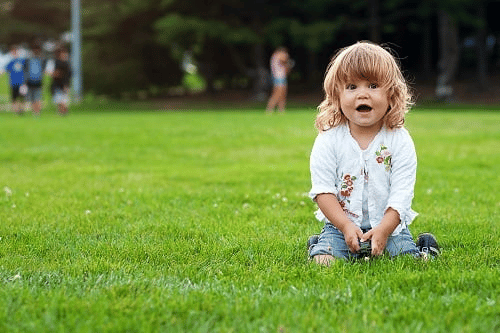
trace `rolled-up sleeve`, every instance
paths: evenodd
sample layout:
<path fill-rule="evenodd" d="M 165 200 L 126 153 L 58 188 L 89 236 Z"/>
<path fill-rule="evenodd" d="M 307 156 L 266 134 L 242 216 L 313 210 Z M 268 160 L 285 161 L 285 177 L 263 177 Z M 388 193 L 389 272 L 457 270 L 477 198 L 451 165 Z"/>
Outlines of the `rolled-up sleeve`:
<path fill-rule="evenodd" d="M 391 163 L 391 168 L 390 191 L 387 206 L 384 211 L 391 207 L 399 213 L 401 222 L 403 227 L 411 223 L 418 214 L 411 209 L 412 202 L 414 195 L 414 187 L 416 179 L 417 159 L 414 144 L 410 136 L 406 130 L 403 130 L 397 139 L 400 143 L 393 146 L 398 148 L 392 152 Z"/>
<path fill-rule="evenodd" d="M 333 139 L 325 133 L 320 133 L 316 139 L 311 152 L 310 161 L 310 168 L 312 188 L 309 193 L 310 198 L 314 201 L 318 194 L 326 193 L 330 193 L 337 195 L 338 191 L 335 180 L 337 163 L 333 150 L 334 145 L 329 140 Z"/>

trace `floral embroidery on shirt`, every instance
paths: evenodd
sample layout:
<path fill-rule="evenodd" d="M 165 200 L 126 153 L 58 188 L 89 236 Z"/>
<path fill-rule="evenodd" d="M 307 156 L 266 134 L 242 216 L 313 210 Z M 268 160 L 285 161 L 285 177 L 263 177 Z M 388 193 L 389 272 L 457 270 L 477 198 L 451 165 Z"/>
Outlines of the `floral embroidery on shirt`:
<path fill-rule="evenodd" d="M 350 204 L 350 200 L 346 198 L 350 197 L 352 192 L 354 188 L 354 181 L 358 178 L 349 174 L 345 174 L 342 178 L 342 181 L 340 191 L 340 195 L 346 199 L 344 200 L 339 200 L 340 205 L 344 212 L 348 215 L 355 217 L 359 217 L 358 215 L 353 213 L 347 209 L 346 204 L 346 202 Z"/>
<path fill-rule="evenodd" d="M 390 171 L 391 167 L 392 156 L 388 149 L 385 145 L 382 144 L 379 150 L 375 153 L 377 157 L 376 156 L 376 161 L 380 164 L 384 163 L 386 171 Z"/>
<path fill-rule="evenodd" d="M 354 182 L 357 178 L 354 176 L 349 175 L 351 174 L 345 174 L 342 179 L 343 179 L 341 185 L 340 194 L 345 197 L 349 197 L 351 194 L 354 188 Z"/>

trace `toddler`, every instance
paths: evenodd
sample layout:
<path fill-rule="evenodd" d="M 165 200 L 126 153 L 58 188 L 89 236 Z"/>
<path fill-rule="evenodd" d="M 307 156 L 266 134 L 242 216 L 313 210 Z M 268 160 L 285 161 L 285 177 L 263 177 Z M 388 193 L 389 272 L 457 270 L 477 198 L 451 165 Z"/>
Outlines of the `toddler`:
<path fill-rule="evenodd" d="M 417 215 L 411 208 L 416 177 L 417 159 L 413 142 L 407 130 L 403 127 L 405 116 L 412 104 L 412 97 L 396 59 L 384 47 L 368 42 L 359 42 L 339 51 L 329 64 L 324 81 L 325 98 L 318 108 L 319 112 L 316 119 L 316 127 L 319 132 L 311 152 L 310 163 L 312 186 L 309 195 L 318 205 L 316 216 L 319 221 L 324 222 L 324 227 L 320 235 L 309 239 L 309 255 L 316 263 L 328 265 L 336 258 L 346 259 L 360 257 L 361 246 L 370 243 L 372 256 L 380 256 L 385 250 L 392 256 L 407 254 L 421 257 L 421 253 L 438 255 L 438 244 L 430 233 L 421 234 L 416 245 L 408 228 Z"/>

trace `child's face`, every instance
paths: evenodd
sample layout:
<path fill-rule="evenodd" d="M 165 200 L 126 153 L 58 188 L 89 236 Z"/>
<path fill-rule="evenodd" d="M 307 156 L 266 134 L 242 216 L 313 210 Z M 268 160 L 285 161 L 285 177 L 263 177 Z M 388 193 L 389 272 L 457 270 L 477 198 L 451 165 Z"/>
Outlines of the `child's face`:
<path fill-rule="evenodd" d="M 365 79 L 355 79 L 346 83 L 340 90 L 340 104 L 342 112 L 348 120 L 351 130 L 356 129 L 366 131 L 372 131 L 377 132 L 381 127 L 383 122 L 383 118 L 389 107 L 389 101 L 388 90 L 379 86 L 375 83 L 370 82 Z"/>

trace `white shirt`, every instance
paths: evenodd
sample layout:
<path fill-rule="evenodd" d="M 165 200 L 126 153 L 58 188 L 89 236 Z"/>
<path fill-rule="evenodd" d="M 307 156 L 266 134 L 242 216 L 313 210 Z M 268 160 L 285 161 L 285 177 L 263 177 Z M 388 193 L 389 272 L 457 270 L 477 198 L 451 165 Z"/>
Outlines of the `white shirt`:
<path fill-rule="evenodd" d="M 310 159 L 310 166 L 312 186 L 309 196 L 314 200 L 318 194 L 331 193 L 335 195 L 349 218 L 361 228 L 363 217 L 363 189 L 367 186 L 368 200 L 367 204 L 368 210 L 369 222 L 372 228 L 376 227 L 381 221 L 386 210 L 390 207 L 398 212 L 401 222 L 392 234 L 395 235 L 412 222 L 417 215 L 411 208 L 416 178 L 416 171 L 417 161 L 414 144 L 407 130 L 403 128 L 389 130 L 383 127 L 375 137 L 366 150 L 362 150 L 351 135 L 347 125 L 339 125 L 318 135 L 313 146 Z M 315 214 L 318 220 L 324 222 L 329 222 L 319 208 Z"/>
<path fill-rule="evenodd" d="M 270 63 L 272 75 L 274 78 L 281 79 L 286 78 L 286 66 L 282 63 L 283 53 L 281 52 L 276 52 L 271 56 Z"/>

